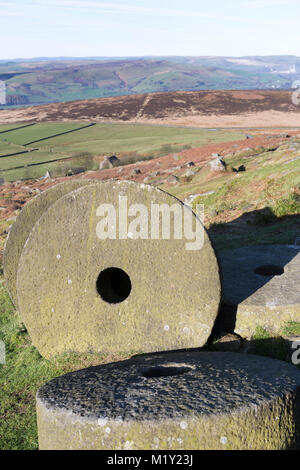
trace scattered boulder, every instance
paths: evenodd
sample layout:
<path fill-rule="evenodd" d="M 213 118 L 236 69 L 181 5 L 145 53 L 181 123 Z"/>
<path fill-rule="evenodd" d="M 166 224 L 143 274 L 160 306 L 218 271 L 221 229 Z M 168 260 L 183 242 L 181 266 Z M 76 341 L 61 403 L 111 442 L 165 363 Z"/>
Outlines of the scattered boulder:
<path fill-rule="evenodd" d="M 187 169 L 183 175 L 185 177 L 193 177 L 196 173 L 196 172 L 190 169 Z"/>
<path fill-rule="evenodd" d="M 227 167 L 226 163 L 223 158 L 222 156 L 218 156 L 211 161 L 209 162 L 210 168 L 214 171 L 226 171 Z"/>
<path fill-rule="evenodd" d="M 66 176 L 71 176 L 79 174 L 85 172 L 85 168 L 81 167 L 77 167 L 79 168 L 73 168 L 75 169 L 70 168 L 67 172 Z"/>
<path fill-rule="evenodd" d="M 115 156 L 117 155 L 113 155 L 109 157 L 108 156 L 104 156 L 104 158 L 102 162 L 101 162 L 99 166 L 99 170 L 108 169 L 112 168 L 116 166 L 120 163 L 120 160 Z"/>
<path fill-rule="evenodd" d="M 167 179 L 167 181 L 166 179 L 167 183 L 171 184 L 175 184 L 179 182 L 179 178 L 178 177 L 174 175 L 170 175 Z"/>
<path fill-rule="evenodd" d="M 136 175 L 141 174 L 141 170 L 138 168 L 134 168 L 131 173 L 132 175 Z"/>
<path fill-rule="evenodd" d="M 285 133 L 281 133 L 280 135 L 279 133 L 279 137 L 284 138 L 290 138 L 291 136 L 290 135 Z"/>

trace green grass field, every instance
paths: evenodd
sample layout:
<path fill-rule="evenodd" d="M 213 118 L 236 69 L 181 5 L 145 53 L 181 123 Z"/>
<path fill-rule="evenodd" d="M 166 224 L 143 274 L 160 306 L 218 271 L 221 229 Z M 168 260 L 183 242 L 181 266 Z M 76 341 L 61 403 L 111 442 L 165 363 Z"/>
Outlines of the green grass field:
<path fill-rule="evenodd" d="M 2 135 L 1 140 L 5 139 L 9 142 L 24 146 L 30 142 L 34 142 L 48 137 L 60 133 L 67 132 L 71 130 L 75 130 L 83 126 L 77 123 L 38 123 L 34 125 L 14 130 L 5 133 L 0 135 Z M 1 125 L 0 127 L 0 133 L 1 131 Z"/>
<path fill-rule="evenodd" d="M 13 154 L 18 152 L 27 151 L 23 147 L 13 143 L 7 141 L 1 140 L 1 134 L 0 136 L 0 153 L 1 157 L 3 155 Z M 0 167 L 2 168 L 2 162 L 5 160 L 3 159 L 0 163 Z M 11 162 L 10 165 L 11 167 Z"/>
<path fill-rule="evenodd" d="M 86 130 L 76 133 L 58 137 L 45 141 L 43 145 L 56 151 L 60 151 L 67 148 L 78 151 L 88 151 L 94 155 L 99 155 L 115 153 L 135 152 L 142 155 L 147 155 L 152 154 L 156 156 L 178 151 L 184 146 L 197 147 L 207 144 L 241 139 L 246 136 L 240 131 L 223 130 L 209 131 L 202 129 L 181 128 L 171 127 L 128 124 L 98 124 Z"/>
<path fill-rule="evenodd" d="M 0 338 L 6 345 L 6 365 L 0 365 L 0 450 L 30 450 L 38 448 L 35 406 L 35 397 L 37 389 L 44 383 L 52 378 L 74 370 L 106 362 L 111 362 L 125 358 L 124 356 L 110 355 L 103 356 L 99 355 L 65 355 L 55 360 L 49 361 L 42 358 L 36 349 L 31 343 L 30 339 L 15 310 L 4 287 L 0 285 Z"/>
<path fill-rule="evenodd" d="M 5 124 L 7 125 L 2 124 L 1 123 L 0 128 L 1 126 L 0 135 L 3 133 L 26 127 L 31 127 L 31 124 Z"/>
<path fill-rule="evenodd" d="M 156 157 L 178 152 L 191 147 L 199 147 L 206 144 L 243 139 L 245 135 L 241 131 L 227 130 L 208 131 L 204 129 L 183 128 L 160 126 L 125 124 L 98 124 L 82 129 L 81 126 L 88 126 L 88 123 L 39 123 L 32 126 L 1 133 L 1 130 L 8 130 L 6 126 L 0 126 L 0 175 L 7 181 L 14 181 L 22 179 L 29 179 L 42 177 L 48 170 L 55 176 L 64 176 L 62 163 L 56 163 L 52 161 L 70 157 L 74 159 L 65 164 L 65 171 L 73 166 L 84 166 L 87 170 L 98 169 L 100 156 L 117 154 L 120 159 L 131 154 L 150 157 Z M 1 158 L 1 155 L 25 151 L 32 149 L 36 151 Z M 80 165 L 78 165 L 78 158 L 81 154 L 85 154 L 89 157 L 85 160 L 81 158 Z M 31 167 L 30 165 L 38 163 L 41 165 Z M 48 160 L 53 162 L 45 164 Z"/>

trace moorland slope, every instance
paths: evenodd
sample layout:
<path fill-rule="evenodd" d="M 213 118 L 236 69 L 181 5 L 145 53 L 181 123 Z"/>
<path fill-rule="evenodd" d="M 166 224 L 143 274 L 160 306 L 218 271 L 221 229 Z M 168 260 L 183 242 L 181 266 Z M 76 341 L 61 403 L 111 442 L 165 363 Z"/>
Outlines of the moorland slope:
<path fill-rule="evenodd" d="M 153 93 L 75 101 L 14 109 L 0 109 L 0 123 L 63 121 L 86 121 L 103 122 L 107 121 L 122 122 L 149 123 L 203 127 L 284 127 L 299 126 L 300 120 L 300 107 L 292 102 L 292 91 L 282 90 L 249 90 L 245 91 L 235 90 L 221 91 L 183 91 L 159 93 Z"/>

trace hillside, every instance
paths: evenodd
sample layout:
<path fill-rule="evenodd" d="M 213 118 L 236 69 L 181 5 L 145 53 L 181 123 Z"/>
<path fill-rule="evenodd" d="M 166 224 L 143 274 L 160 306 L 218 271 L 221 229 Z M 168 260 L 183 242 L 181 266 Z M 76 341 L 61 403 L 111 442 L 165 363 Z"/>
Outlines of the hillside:
<path fill-rule="evenodd" d="M 115 59 L 109 58 L 87 58 L 16 60 L 12 61 L 0 61 L 0 79 L 6 83 L 7 96 L 6 107 L 17 105 L 34 105 L 57 102 L 125 95 L 182 90 L 186 91 L 232 89 L 291 89 L 295 81 L 300 78 L 300 58 L 293 56 L 272 56 L 268 57 L 159 57 L 124 58 Z"/>
<path fill-rule="evenodd" d="M 271 134 L 262 134 L 258 131 L 252 135 L 252 139 L 241 139 L 236 135 L 237 140 L 233 140 L 234 134 L 229 139 L 227 134 L 222 134 L 220 141 L 210 143 L 203 141 L 204 145 L 144 161 L 126 162 L 122 165 L 114 168 L 98 171 L 89 171 L 78 176 L 54 178 L 44 178 L 39 180 L 19 181 L 0 186 L 0 226 L 2 233 L 0 240 L 2 247 L 8 227 L 26 202 L 40 192 L 66 179 L 79 177 L 102 180 L 123 179 L 152 184 L 161 188 L 193 206 L 197 203 L 205 204 L 205 222 L 218 249 L 264 243 L 285 243 L 292 244 L 299 235 L 300 199 L 300 135 L 299 130 L 284 134 L 278 131 Z M 216 159 L 216 155 L 222 156 L 227 167 L 212 168 L 211 162 Z"/>
<path fill-rule="evenodd" d="M 154 93 L 76 101 L 15 109 L 0 109 L 0 123 L 27 122 L 31 123 L 53 121 L 83 121 L 106 122 L 104 121 L 185 125 L 203 127 L 285 127 L 298 126 L 300 121 L 300 107 L 292 103 L 292 92 L 285 90 L 263 91 L 264 90 L 228 91 L 207 91 Z"/>

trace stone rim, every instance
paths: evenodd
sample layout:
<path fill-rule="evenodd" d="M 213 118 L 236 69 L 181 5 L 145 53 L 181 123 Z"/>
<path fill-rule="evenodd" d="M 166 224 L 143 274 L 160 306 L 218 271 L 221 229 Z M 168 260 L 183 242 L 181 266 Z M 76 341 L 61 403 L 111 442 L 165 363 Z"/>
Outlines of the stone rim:
<path fill-rule="evenodd" d="M 75 189 L 95 181 L 91 180 L 74 180 L 56 184 L 56 185 L 49 188 L 34 197 L 23 207 L 16 220 L 12 225 L 7 236 L 5 243 L 3 255 L 3 263 L 4 275 L 6 284 L 11 300 L 17 308 L 17 291 L 16 287 L 17 281 L 17 272 L 22 250 L 33 227 L 45 210 L 59 198 Z"/>

